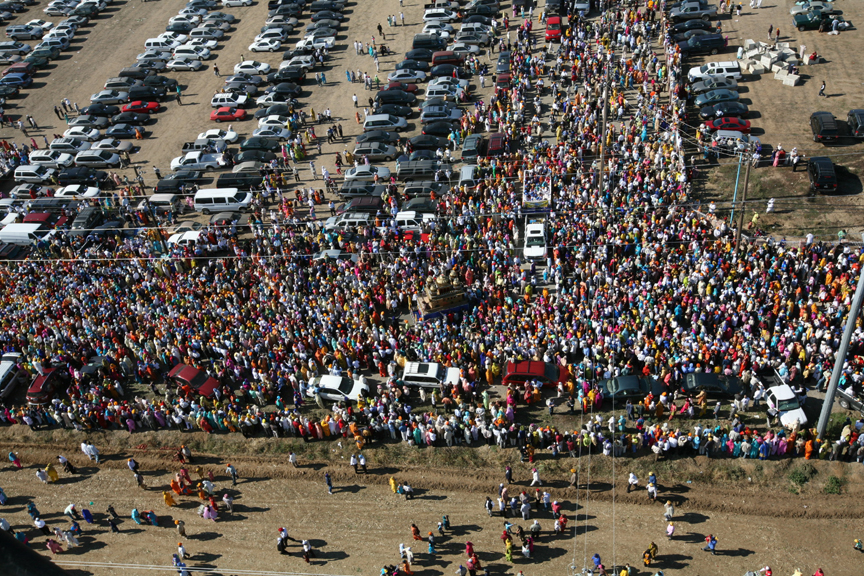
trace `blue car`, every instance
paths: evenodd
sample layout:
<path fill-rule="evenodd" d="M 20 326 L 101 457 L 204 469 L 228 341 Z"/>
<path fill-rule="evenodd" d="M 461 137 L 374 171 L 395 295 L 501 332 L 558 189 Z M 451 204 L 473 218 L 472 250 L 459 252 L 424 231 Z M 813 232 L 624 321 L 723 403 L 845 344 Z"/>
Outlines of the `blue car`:
<path fill-rule="evenodd" d="M 25 73 L 11 73 L 0 79 L 0 85 L 26 87 L 33 83 L 32 77 Z"/>

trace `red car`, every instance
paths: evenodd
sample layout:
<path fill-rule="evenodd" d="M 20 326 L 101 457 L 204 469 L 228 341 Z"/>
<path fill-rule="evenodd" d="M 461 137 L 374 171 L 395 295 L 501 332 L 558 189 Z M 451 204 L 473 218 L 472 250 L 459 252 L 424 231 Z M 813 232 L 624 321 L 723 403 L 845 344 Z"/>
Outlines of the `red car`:
<path fill-rule="evenodd" d="M 26 394 L 26 398 L 29 404 L 34 405 L 44 405 L 49 403 L 56 394 L 65 392 L 69 382 L 69 375 L 67 371 L 56 368 L 43 369 L 43 375 L 37 377 L 29 387 Z"/>
<path fill-rule="evenodd" d="M 566 383 L 569 378 L 569 372 L 565 367 L 550 363 L 546 363 L 539 361 L 523 361 L 517 363 L 511 362 L 506 364 L 506 370 L 502 380 L 502 385 L 517 384 L 523 384 L 529 381 L 538 380 L 542 382 L 544 387 L 555 387 L 560 383 Z"/>
<path fill-rule="evenodd" d="M 139 101 L 135 101 L 127 104 L 122 107 L 122 112 L 128 112 L 153 113 L 158 111 L 160 107 L 160 104 L 156 102 Z"/>
<path fill-rule="evenodd" d="M 708 130 L 712 131 L 723 130 L 736 131 L 745 134 L 749 134 L 751 129 L 751 123 L 749 121 L 734 117 L 721 117 L 706 123 Z"/>
<path fill-rule="evenodd" d="M 211 377 L 205 372 L 194 367 L 183 364 L 178 364 L 168 373 L 168 379 L 178 385 L 186 394 L 204 395 L 207 399 L 212 397 L 215 389 L 219 387 L 219 383 L 216 379 Z"/>
<path fill-rule="evenodd" d="M 247 114 L 245 110 L 231 107 L 221 107 L 211 112 L 210 120 L 215 122 L 232 121 L 242 120 L 245 119 Z"/>
<path fill-rule="evenodd" d="M 408 84 L 396 81 L 392 81 L 388 85 L 381 89 L 381 91 L 394 90 L 402 90 L 406 92 L 412 93 L 416 93 L 418 89 L 417 84 Z"/>
<path fill-rule="evenodd" d="M 562 27 L 561 18 L 558 16 L 547 17 L 546 31 L 545 34 L 545 38 L 546 42 L 560 40 L 562 35 Z"/>

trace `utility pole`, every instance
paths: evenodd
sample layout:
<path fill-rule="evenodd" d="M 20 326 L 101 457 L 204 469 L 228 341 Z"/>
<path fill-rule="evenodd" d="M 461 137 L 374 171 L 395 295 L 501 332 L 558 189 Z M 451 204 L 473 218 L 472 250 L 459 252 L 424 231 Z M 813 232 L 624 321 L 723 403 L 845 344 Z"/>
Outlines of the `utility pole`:
<path fill-rule="evenodd" d="M 739 225 L 737 226 L 735 238 L 735 250 L 738 251 L 740 244 L 740 239 L 746 213 L 746 201 L 749 182 L 749 178 L 751 167 L 751 162 L 748 161 L 746 166 L 745 179 L 742 195 L 742 207 L 740 211 L 740 216 Z M 733 210 L 735 207 L 733 203 Z"/>
<path fill-rule="evenodd" d="M 858 283 L 849 312 L 840 347 L 836 354 L 834 366 L 823 403 L 817 427 L 818 438 L 823 439 L 827 427 L 837 388 L 847 354 L 852 335 L 855 329 L 856 322 L 864 297 L 864 272 L 859 277 Z"/>

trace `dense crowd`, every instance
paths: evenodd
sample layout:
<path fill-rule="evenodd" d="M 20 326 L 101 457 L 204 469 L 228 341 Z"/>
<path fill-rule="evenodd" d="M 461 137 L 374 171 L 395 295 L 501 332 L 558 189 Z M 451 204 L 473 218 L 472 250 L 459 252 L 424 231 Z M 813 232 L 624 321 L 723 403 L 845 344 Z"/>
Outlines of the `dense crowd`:
<path fill-rule="evenodd" d="M 190 429 L 311 438 L 344 435 L 363 443 L 398 439 L 418 444 L 495 443 L 520 447 L 530 459 L 535 448 L 572 455 L 590 444 L 608 453 L 644 449 L 664 454 L 688 449 L 759 457 L 807 449 L 811 431 L 776 432 L 747 428 L 730 413 L 730 424 L 711 429 L 673 426 L 662 411 L 685 418 L 697 402 L 677 393 L 687 372 L 710 371 L 746 377 L 772 367 L 784 378 L 825 385 L 864 254 L 849 244 L 767 242 L 735 250 L 731 229 L 694 211 L 682 140 L 686 113 L 679 56 L 674 50 L 663 57 L 651 47 L 662 26 L 651 9 L 619 7 L 590 22 L 574 20 L 556 53 L 534 49 L 529 44 L 531 20 L 523 22 L 513 45 L 512 87 L 476 103 L 453 138 L 488 129 L 506 133 L 513 153 L 479 162 L 479 184 L 473 189 L 455 187 L 434 198 L 442 210 L 420 235 L 405 236 L 393 228 L 362 227 L 352 234 L 325 231 L 318 220 L 300 217 L 284 180 L 272 179 L 257 198 L 259 207 L 250 222 L 252 241 L 241 241 L 236 226 L 206 226 L 197 244 L 172 246 L 158 258 L 158 238 L 116 236 L 81 259 L 76 241 L 58 234 L 39 246 L 40 257 L 0 268 L 3 350 L 24 352 L 24 366 L 33 376 L 58 365 L 71 376 L 69 394 L 43 407 L 5 408 L 0 420 L 41 427 Z M 627 374 L 650 374 L 666 385 L 667 394 L 644 401 L 650 418 L 632 429 L 591 419 L 581 430 L 568 432 L 529 426 L 517 419 L 517 406 L 544 401 L 535 382 L 509 388 L 505 400 L 493 402 L 485 391 L 508 361 L 531 358 L 568 366 L 571 380 L 551 403 L 590 408 L 603 402 L 594 385 L 598 379 Z M 354 405 L 337 404 L 322 421 L 303 408 L 309 378 L 326 372 L 358 378 L 378 372 L 382 384 Z M 547 261 L 524 263 L 518 251 L 523 181 L 531 189 L 552 188 Z M 429 282 L 443 275 L 466 286 L 475 305 L 467 312 L 412 325 L 402 320 Z M 462 369 L 460 384 L 428 393 L 401 386 L 397 365 L 404 354 Z M 199 367 L 220 381 L 214 398 L 187 396 L 170 386 L 160 392 L 155 387 L 178 362 Z M 156 397 L 128 399 L 121 388 L 125 377 L 153 386 Z M 313 254 L 332 247 L 358 254 L 358 260 L 315 260 Z M 107 358 L 95 378 L 84 378 L 81 369 L 93 355 Z M 842 441 L 860 458 L 858 427 L 849 426 Z M 324 196 L 301 189 L 293 195 L 314 207 Z M 861 371 L 850 365 L 843 386 L 861 386 Z M 539 94 L 548 88 L 552 96 L 548 114 Z M 853 338 L 853 352 L 861 353 L 861 328 Z M 446 411 L 414 409 L 426 400 Z M 603 132 L 604 98 L 610 121 Z"/>

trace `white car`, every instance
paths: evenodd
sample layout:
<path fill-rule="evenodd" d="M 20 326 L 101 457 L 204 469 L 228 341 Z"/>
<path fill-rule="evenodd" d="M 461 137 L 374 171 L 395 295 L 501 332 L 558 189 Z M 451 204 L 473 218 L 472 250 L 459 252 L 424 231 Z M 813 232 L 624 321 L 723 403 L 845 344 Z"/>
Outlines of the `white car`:
<path fill-rule="evenodd" d="M 452 22 L 458 20 L 458 15 L 453 11 L 446 9 L 439 9 L 429 9 L 424 12 L 423 21 L 426 22 L 438 21 L 447 22 Z"/>
<path fill-rule="evenodd" d="M 451 87 L 453 90 L 457 87 L 468 88 L 470 81 L 466 79 L 457 79 L 447 76 L 435 78 L 429 81 L 427 88 L 439 86 Z"/>
<path fill-rule="evenodd" d="M 223 7 L 241 7 L 250 6 L 253 2 L 250 0 L 222 0 Z"/>
<path fill-rule="evenodd" d="M 259 128 L 262 127 L 274 127 L 283 128 L 287 126 L 290 118 L 286 116 L 274 115 L 270 115 L 259 119 L 258 124 Z"/>
<path fill-rule="evenodd" d="M 256 74 L 266 74 L 270 72 L 271 68 L 269 64 L 251 60 L 246 60 L 234 66 L 233 73 L 236 74 L 244 73 L 253 75 Z"/>
<path fill-rule="evenodd" d="M 350 378 L 342 376 L 325 375 L 311 378 L 306 389 L 307 397 L 314 399 L 316 395 L 320 395 L 322 399 L 338 402 L 347 400 L 356 401 L 369 391 L 369 387 L 360 380 L 354 380 Z"/>
<path fill-rule="evenodd" d="M 209 51 L 215 50 L 218 46 L 218 42 L 215 40 L 203 38 L 191 38 L 185 45 L 187 46 L 203 48 L 207 49 Z"/>
<path fill-rule="evenodd" d="M 76 126 L 68 129 L 63 134 L 63 138 L 76 138 L 92 142 L 101 138 L 101 133 L 98 129 L 80 126 Z"/>
<path fill-rule="evenodd" d="M 145 41 L 145 48 L 148 42 L 155 41 L 161 44 L 162 43 L 168 43 L 168 49 L 172 50 L 177 47 L 178 47 L 184 43 L 174 38 L 166 37 L 155 37 L 157 38 L 152 38 Z M 171 34 L 170 32 L 165 34 Z"/>
<path fill-rule="evenodd" d="M 477 45 L 463 43 L 459 42 L 451 46 L 449 49 L 455 53 L 462 56 L 473 55 L 479 54 L 481 48 Z"/>
<path fill-rule="evenodd" d="M 387 181 L 390 177 L 390 169 L 384 166 L 366 165 L 361 165 L 356 167 L 352 167 L 345 171 L 344 181 L 356 180 L 357 181 L 374 181 L 377 173 L 380 181 Z"/>
<path fill-rule="evenodd" d="M 54 23 L 40 19 L 35 19 L 26 23 L 27 26 L 31 26 L 40 27 L 43 31 L 47 31 L 54 27 Z"/>
<path fill-rule="evenodd" d="M 304 69 L 307 73 L 315 67 L 315 62 L 313 56 L 303 55 L 301 56 L 293 56 L 290 60 L 281 62 L 279 66 L 280 69 L 292 66 L 297 66 Z"/>
<path fill-rule="evenodd" d="M 177 23 L 184 23 L 189 24 L 193 26 L 197 26 L 201 21 L 201 17 L 196 15 L 179 15 L 173 17 L 169 19 L 169 25 Z"/>
<path fill-rule="evenodd" d="M 218 129 L 211 129 L 201 133 L 197 137 L 197 139 L 201 139 L 222 140 L 231 143 L 235 142 L 238 138 L 238 134 L 232 130 L 225 130 L 216 128 Z"/>
<path fill-rule="evenodd" d="M 781 384 L 781 385 L 770 387 L 766 392 L 765 397 L 766 403 L 769 408 L 769 416 L 772 412 L 777 415 L 784 427 L 791 428 L 798 422 L 802 428 L 808 423 L 807 417 L 801 406 L 800 400 L 788 384 Z"/>
<path fill-rule="evenodd" d="M 248 48 L 252 52 L 260 52 L 264 51 L 273 52 L 281 48 L 281 41 L 276 39 L 267 38 L 254 41 Z"/>
<path fill-rule="evenodd" d="M 74 155 L 53 150 L 38 150 L 31 154 L 29 160 L 31 164 L 40 164 L 50 168 L 62 168 L 70 166 L 74 163 Z"/>
<path fill-rule="evenodd" d="M 173 71 L 195 71 L 199 70 L 203 67 L 203 63 L 199 60 L 195 60 L 182 58 L 180 59 L 175 59 L 171 60 L 166 64 L 166 68 Z"/>
<path fill-rule="evenodd" d="M 311 48 L 314 49 L 323 48 L 332 49 L 335 43 L 335 37 L 321 37 L 317 38 L 305 38 L 296 43 L 295 47 L 298 49 L 307 49 Z"/>
<path fill-rule="evenodd" d="M 116 153 L 129 152 L 132 150 L 133 146 L 131 142 L 117 139 L 106 138 L 92 145 L 91 150 L 104 151 L 108 151 Z"/>
<path fill-rule="evenodd" d="M 440 21 L 431 21 L 424 26 L 422 33 L 430 33 L 441 32 L 446 33 L 448 37 L 455 34 L 455 31 L 452 25 L 446 22 Z M 463 27 L 464 30 L 464 24 Z"/>
<path fill-rule="evenodd" d="M 166 40 L 171 42 L 176 43 L 175 46 L 179 46 L 186 42 L 189 36 L 175 32 L 168 32 L 166 31 L 159 35 L 157 38 L 161 40 Z"/>
<path fill-rule="evenodd" d="M 525 238 L 523 252 L 524 258 L 528 260 L 545 260 L 547 253 L 547 244 L 544 224 L 540 223 L 530 223 L 525 228 Z"/>
<path fill-rule="evenodd" d="M 253 131 L 253 137 L 263 137 L 281 140 L 287 140 L 291 135 L 291 131 L 286 128 L 281 128 L 273 126 L 263 126 Z"/>
<path fill-rule="evenodd" d="M 165 52 L 157 50 L 146 50 L 145 52 L 137 55 L 136 59 L 138 62 L 147 61 L 157 61 L 166 62 L 171 59 L 171 55 L 169 52 Z"/>
<path fill-rule="evenodd" d="M 248 95 L 236 93 L 216 93 L 211 99 L 211 107 L 216 108 L 226 107 L 241 108 L 245 107 L 249 101 Z"/>
<path fill-rule="evenodd" d="M 277 40 L 281 42 L 285 41 L 287 37 L 287 33 L 281 29 L 268 29 L 267 31 L 259 34 L 255 37 L 254 41 L 265 40 Z"/>
<path fill-rule="evenodd" d="M 256 100 L 256 104 L 260 107 L 281 104 L 288 104 L 291 102 L 292 98 L 288 96 L 282 96 L 276 93 L 270 93 L 259 97 Z"/>
<path fill-rule="evenodd" d="M 437 28 L 436 25 L 446 24 L 440 21 L 429 22 L 422 30 L 421 33 L 426 34 L 433 34 L 439 36 L 439 37 L 449 41 L 451 34 L 450 32 Z"/>
<path fill-rule="evenodd" d="M 210 58 L 211 54 L 210 50 L 206 48 L 192 45 L 188 43 L 175 49 L 173 55 L 173 59 L 186 58 L 202 60 L 206 60 Z"/>
<path fill-rule="evenodd" d="M 60 189 L 55 192 L 55 197 L 89 198 L 98 197 L 100 193 L 100 189 L 96 187 L 90 187 L 83 185 L 79 185 L 69 185 Z"/>
<path fill-rule="evenodd" d="M 91 103 L 113 104 L 121 104 L 129 101 L 129 97 L 127 92 L 122 92 L 115 90 L 103 90 L 95 94 L 91 95 L 90 100 Z"/>
<path fill-rule="evenodd" d="M 424 71 L 416 70 L 397 70 L 388 74 L 388 81 L 397 81 L 407 83 L 422 82 L 426 80 L 427 76 Z"/>
<path fill-rule="evenodd" d="M 203 8 L 182 8 L 178 13 L 178 15 L 183 16 L 197 16 L 201 18 L 208 15 L 208 10 Z"/>

